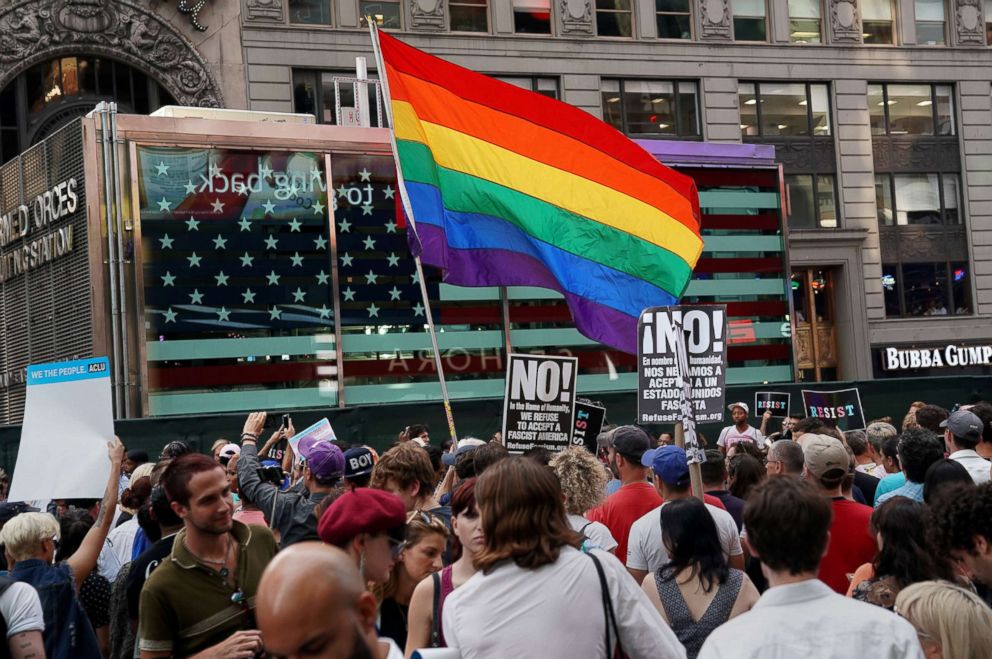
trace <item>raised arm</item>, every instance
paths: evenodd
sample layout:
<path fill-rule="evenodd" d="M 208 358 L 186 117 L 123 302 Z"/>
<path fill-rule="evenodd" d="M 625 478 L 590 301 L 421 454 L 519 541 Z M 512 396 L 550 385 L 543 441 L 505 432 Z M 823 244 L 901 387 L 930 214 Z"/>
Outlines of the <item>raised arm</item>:
<path fill-rule="evenodd" d="M 111 527 L 118 499 L 118 486 L 124 455 L 124 446 L 116 436 L 112 442 L 108 442 L 108 455 L 111 465 L 108 481 L 96 521 L 84 537 L 77 551 L 65 561 L 73 571 L 77 589 L 95 567 L 101 550 Z"/>
<path fill-rule="evenodd" d="M 274 499 L 278 494 L 278 489 L 268 484 L 263 483 L 258 473 L 260 464 L 257 449 L 257 439 L 264 427 L 266 416 L 266 412 L 252 412 L 245 423 L 242 438 L 242 450 L 237 464 L 238 486 L 241 495 L 261 510 L 271 525 L 274 521 L 270 519 L 272 512 Z"/>

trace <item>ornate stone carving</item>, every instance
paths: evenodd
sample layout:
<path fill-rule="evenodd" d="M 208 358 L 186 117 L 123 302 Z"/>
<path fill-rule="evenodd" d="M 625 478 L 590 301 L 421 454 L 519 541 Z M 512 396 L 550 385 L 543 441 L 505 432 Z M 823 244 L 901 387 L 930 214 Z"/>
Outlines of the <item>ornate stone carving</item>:
<path fill-rule="evenodd" d="M 593 35 L 594 31 L 592 16 L 592 5 L 591 0 L 559 0 L 562 34 L 577 35 Z"/>
<path fill-rule="evenodd" d="M 873 158 L 876 171 L 881 172 L 903 173 L 948 172 L 960 171 L 960 156 L 958 142 L 955 137 L 912 137 L 908 138 L 884 137 L 874 137 L 873 142 Z"/>
<path fill-rule="evenodd" d="M 729 41 L 733 39 L 733 33 L 729 0 L 700 0 L 699 9 L 700 31 L 700 39 L 711 41 Z"/>
<path fill-rule="evenodd" d="M 188 40 L 158 15 L 127 0 L 57 0 L 54 4 L 48 0 L 27 0 L 0 9 L 0 90 L 22 71 L 37 63 L 62 54 L 90 53 L 118 60 L 140 69 L 164 86 L 179 104 L 206 107 L 224 107 L 220 87 L 210 73 L 207 64 Z"/>
<path fill-rule="evenodd" d="M 774 139 L 764 138 L 759 143 L 774 145 L 776 150 L 776 160 L 784 165 L 786 172 L 823 173 L 831 173 L 836 171 L 836 159 L 833 139 L 787 138 Z"/>
<path fill-rule="evenodd" d="M 859 12 L 855 0 L 829 0 L 832 41 L 836 43 L 863 43 L 863 34 Z"/>
<path fill-rule="evenodd" d="M 985 23 L 982 16 L 982 9 L 979 0 L 954 0 L 955 9 L 956 41 L 957 45 L 970 45 L 985 46 Z"/>
<path fill-rule="evenodd" d="M 284 0 L 246 0 L 246 20 L 251 21 L 266 21 L 283 22 L 283 8 Z"/>
<path fill-rule="evenodd" d="M 423 30 L 440 31 L 445 29 L 446 22 L 444 0 L 413 0 L 410 5 L 411 11 L 411 28 L 418 30 Z"/>
<path fill-rule="evenodd" d="M 967 241 L 964 230 L 960 225 L 909 224 L 905 225 L 880 227 L 879 235 L 882 261 L 910 263 L 952 261 L 967 261 Z"/>

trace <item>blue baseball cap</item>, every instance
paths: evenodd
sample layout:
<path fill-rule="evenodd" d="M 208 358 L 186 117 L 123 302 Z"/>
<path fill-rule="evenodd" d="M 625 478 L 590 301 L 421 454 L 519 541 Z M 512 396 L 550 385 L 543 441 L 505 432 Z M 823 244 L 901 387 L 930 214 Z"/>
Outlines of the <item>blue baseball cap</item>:
<path fill-rule="evenodd" d="M 645 452 L 641 459 L 642 466 L 651 467 L 657 477 L 667 484 L 678 487 L 684 487 L 690 483 L 690 476 L 686 453 L 682 448 L 672 445 L 666 445 Z"/>

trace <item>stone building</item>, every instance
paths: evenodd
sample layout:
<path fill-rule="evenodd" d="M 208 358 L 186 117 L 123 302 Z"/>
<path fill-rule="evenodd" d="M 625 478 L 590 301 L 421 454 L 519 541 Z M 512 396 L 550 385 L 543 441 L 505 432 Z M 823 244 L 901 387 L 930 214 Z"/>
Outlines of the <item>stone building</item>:
<path fill-rule="evenodd" d="M 992 26 L 978 0 L 431 0 L 0 0 L 0 160 L 5 161 L 104 100 L 116 100 L 122 112 L 147 113 L 169 104 L 314 114 L 320 124 L 347 123 L 356 56 L 372 58 L 365 14 L 415 46 L 465 66 L 560 99 L 601 117 L 632 137 L 647 140 L 772 145 L 781 168 L 792 301 L 791 326 L 797 379 L 810 380 L 989 373 L 984 363 L 905 368 L 883 356 L 892 352 L 992 345 L 992 96 Z M 381 121 L 373 100 L 372 125 Z"/>

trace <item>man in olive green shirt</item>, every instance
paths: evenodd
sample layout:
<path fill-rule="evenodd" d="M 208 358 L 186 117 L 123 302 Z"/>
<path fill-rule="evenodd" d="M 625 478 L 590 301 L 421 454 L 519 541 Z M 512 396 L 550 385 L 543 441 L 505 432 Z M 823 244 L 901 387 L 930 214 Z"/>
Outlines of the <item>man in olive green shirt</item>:
<path fill-rule="evenodd" d="M 203 454 L 187 454 L 174 460 L 164 472 L 161 481 L 173 509 L 184 520 L 184 528 L 176 537 L 171 555 L 150 575 L 141 592 L 139 619 L 139 645 L 142 659 L 173 656 L 182 657 L 249 656 L 262 649 L 261 635 L 255 628 L 254 612 L 256 591 L 264 569 L 278 550 L 270 530 L 261 526 L 249 526 L 233 520 L 233 501 L 224 468 Z"/>

